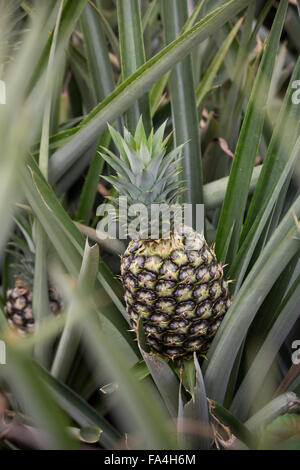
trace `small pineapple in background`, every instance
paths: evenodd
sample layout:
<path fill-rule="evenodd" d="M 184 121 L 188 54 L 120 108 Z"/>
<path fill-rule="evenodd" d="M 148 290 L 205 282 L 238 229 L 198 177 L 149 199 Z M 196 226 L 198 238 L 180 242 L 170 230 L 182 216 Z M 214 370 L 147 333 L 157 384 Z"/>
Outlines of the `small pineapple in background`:
<path fill-rule="evenodd" d="M 19 334 L 23 336 L 34 331 L 35 324 L 32 306 L 32 297 L 34 273 L 34 252 L 32 251 L 33 243 L 30 239 L 30 248 L 23 238 L 14 237 L 14 245 L 17 249 L 9 252 L 16 258 L 16 263 L 11 266 L 13 270 L 13 275 L 15 279 L 14 286 L 7 289 L 6 296 L 6 303 L 4 307 L 4 312 L 7 318 L 9 325 Z M 62 302 L 55 289 L 49 286 L 49 302 L 52 313 L 57 314 L 62 310 Z"/>
<path fill-rule="evenodd" d="M 142 319 L 147 343 L 153 351 L 169 359 L 188 359 L 195 351 L 200 354 L 205 354 L 230 304 L 228 284 L 224 279 L 222 265 L 218 263 L 213 249 L 208 246 L 203 235 L 188 227 L 176 228 L 174 224 L 169 238 L 131 240 L 121 262 L 121 278 L 125 291 L 125 300 L 132 327 L 137 332 L 139 318 Z M 106 149 L 103 157 L 115 170 L 118 175 L 106 178 L 115 187 L 120 196 L 126 196 L 128 206 L 138 203 L 145 204 L 151 221 L 151 205 L 166 203 L 170 205 L 176 203 L 183 183 L 178 179 L 179 174 L 181 146 L 167 154 L 166 149 L 167 140 L 163 140 L 165 125 L 161 126 L 157 132 L 146 138 L 142 120 L 140 120 L 134 137 L 124 128 L 124 139 L 110 126 L 112 138 L 120 154 L 120 159 Z"/>

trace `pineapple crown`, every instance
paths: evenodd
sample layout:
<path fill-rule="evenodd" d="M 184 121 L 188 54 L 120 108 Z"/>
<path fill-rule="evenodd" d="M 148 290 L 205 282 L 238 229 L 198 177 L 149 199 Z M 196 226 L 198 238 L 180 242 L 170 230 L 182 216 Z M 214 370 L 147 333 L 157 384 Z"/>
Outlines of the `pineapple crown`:
<path fill-rule="evenodd" d="M 18 229 L 12 234 L 11 239 L 8 245 L 9 247 L 6 251 L 12 258 L 15 261 L 9 265 L 12 271 L 12 275 L 16 279 L 22 280 L 23 283 L 27 288 L 32 289 L 33 285 L 35 256 L 35 248 L 32 230 L 32 222 L 20 214 L 15 214 L 14 221 Z"/>
<path fill-rule="evenodd" d="M 16 280 L 22 280 L 22 282 L 27 288 L 31 290 L 33 289 L 34 269 L 34 261 L 31 257 L 27 257 L 25 254 L 21 254 L 17 260 L 16 263 L 12 263 L 10 266 L 14 271 L 14 275 L 13 275 Z M 16 254 L 13 255 L 16 256 Z"/>
<path fill-rule="evenodd" d="M 162 124 L 154 134 L 153 129 L 147 139 L 141 116 L 138 123 L 134 136 L 124 127 L 124 138 L 113 128 L 108 125 L 111 136 L 119 153 L 120 159 L 108 149 L 102 147 L 104 152 L 99 152 L 102 157 L 116 172 L 116 176 L 106 176 L 105 178 L 116 189 L 120 196 L 126 196 L 128 205 L 141 203 L 148 207 L 152 204 L 174 204 L 178 201 L 179 195 L 183 192 L 182 183 L 179 178 L 182 145 L 167 153 L 167 143 L 171 134 L 165 139 L 164 138 L 166 123 Z"/>
<path fill-rule="evenodd" d="M 1 34 L 0 47 L 0 74 L 4 65 L 12 60 L 13 56 L 17 51 L 19 49 L 22 38 L 22 30 L 23 22 L 28 15 L 21 7 L 22 1 L 18 0 L 9 0 L 11 1 L 1 2 L 1 18 L 0 30 Z"/>

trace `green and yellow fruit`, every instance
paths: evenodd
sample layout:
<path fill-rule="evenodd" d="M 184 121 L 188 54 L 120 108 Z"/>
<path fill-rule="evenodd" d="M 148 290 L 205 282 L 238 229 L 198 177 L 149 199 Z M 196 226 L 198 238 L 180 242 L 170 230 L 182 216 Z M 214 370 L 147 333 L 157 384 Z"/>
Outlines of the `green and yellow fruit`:
<path fill-rule="evenodd" d="M 222 265 L 218 263 L 213 249 L 208 246 L 203 235 L 188 227 L 174 225 L 168 238 L 144 239 L 145 232 L 151 233 L 150 226 L 142 231 L 144 237 L 130 242 L 121 262 L 121 277 L 124 288 L 127 310 L 133 329 L 137 331 L 139 319 L 142 319 L 147 342 L 152 350 L 169 359 L 188 358 L 195 352 L 202 354 L 206 352 L 230 304 L 227 282 L 224 280 Z M 178 199 L 179 189 L 183 184 L 179 181 L 180 155 L 181 147 L 166 154 L 166 141 L 163 141 L 164 125 L 155 133 L 146 138 L 141 120 L 133 137 L 125 128 L 124 139 L 110 127 L 111 134 L 120 154 L 119 159 L 109 151 L 101 155 L 116 171 L 117 175 L 106 179 L 114 185 L 120 195 L 127 197 L 128 206 L 138 203 L 146 206 L 150 217 L 152 204 L 175 204 Z"/>

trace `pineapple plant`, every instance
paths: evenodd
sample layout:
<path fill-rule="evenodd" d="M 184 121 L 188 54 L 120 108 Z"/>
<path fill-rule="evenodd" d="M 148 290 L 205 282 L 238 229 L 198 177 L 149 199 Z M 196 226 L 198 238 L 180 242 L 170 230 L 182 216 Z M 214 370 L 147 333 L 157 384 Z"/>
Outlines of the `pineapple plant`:
<path fill-rule="evenodd" d="M 203 235 L 182 224 L 176 225 L 174 216 L 171 221 L 171 229 L 169 238 L 162 238 L 164 220 L 159 220 L 160 238 L 144 238 L 145 227 L 141 226 L 140 238 L 130 242 L 121 260 L 121 278 L 125 291 L 125 301 L 132 328 L 137 331 L 140 319 L 142 321 L 147 343 L 153 351 L 168 359 L 189 359 L 195 350 L 198 354 L 205 354 L 230 304 L 228 289 L 228 283 L 224 278 L 222 265 L 217 261 L 213 247 L 209 247 Z M 168 153 L 164 137 L 165 123 L 147 138 L 142 119 L 140 119 L 134 137 L 125 127 L 124 138 L 110 126 L 110 132 L 120 155 L 120 159 L 107 149 L 101 155 L 111 166 L 118 175 L 105 177 L 117 190 L 120 196 L 126 196 L 129 211 L 132 204 L 144 204 L 148 214 L 147 233 L 151 233 L 151 205 L 164 203 L 170 206 L 176 202 L 182 185 L 178 169 L 180 165 L 181 146 Z M 117 205 L 117 199 L 113 197 L 113 202 Z"/>
<path fill-rule="evenodd" d="M 26 335 L 34 331 L 35 327 L 35 322 L 32 305 L 33 291 L 34 267 L 34 247 L 33 240 L 28 238 L 25 240 L 19 235 L 14 236 L 14 243 L 15 251 L 8 250 L 13 257 L 16 258 L 16 262 L 11 265 L 13 281 L 13 285 L 6 290 L 6 302 L 4 308 L 4 312 L 7 318 L 8 323 L 12 329 L 22 336 Z M 53 314 L 57 314 L 62 310 L 63 306 L 61 298 L 56 289 L 49 285 L 48 293 L 50 309 Z"/>

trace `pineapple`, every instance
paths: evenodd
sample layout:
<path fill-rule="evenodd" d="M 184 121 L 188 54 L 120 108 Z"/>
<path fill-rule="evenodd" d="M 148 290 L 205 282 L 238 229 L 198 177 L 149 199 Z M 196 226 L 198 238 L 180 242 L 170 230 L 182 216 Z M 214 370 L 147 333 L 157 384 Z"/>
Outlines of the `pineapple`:
<path fill-rule="evenodd" d="M 17 279 L 13 288 L 9 288 L 6 293 L 6 304 L 4 308 L 4 311 L 7 317 L 9 325 L 20 335 L 26 335 L 26 334 L 34 331 L 35 324 L 32 309 L 32 290 L 25 281 L 21 279 Z M 55 314 L 60 312 L 62 307 L 60 299 L 54 289 L 50 287 L 49 290 L 49 299 L 51 311 Z"/>
<path fill-rule="evenodd" d="M 147 239 L 135 239 L 130 242 L 121 260 L 121 278 L 125 291 L 125 301 L 132 328 L 137 332 L 141 319 L 148 345 L 152 351 L 168 359 L 188 359 L 195 351 L 200 354 L 205 354 L 230 304 L 228 284 L 224 279 L 222 265 L 218 263 L 213 249 L 208 246 L 203 235 L 189 227 L 173 225 L 169 238 Z M 167 153 L 166 148 L 167 139 L 163 140 L 165 124 L 160 127 L 156 133 L 151 132 L 148 139 L 141 119 L 133 137 L 125 127 L 123 139 L 113 128 L 109 127 L 112 137 L 120 154 L 120 159 L 107 149 L 100 155 L 115 169 L 117 176 L 105 177 L 116 189 L 120 195 L 127 197 L 128 208 L 133 203 L 145 204 L 150 215 L 150 204 L 174 204 L 178 199 L 182 183 L 179 179 L 179 172 L 181 147 Z"/>
<path fill-rule="evenodd" d="M 4 307 L 4 312 L 11 328 L 15 330 L 19 335 L 23 336 L 34 331 L 35 323 L 32 308 L 32 295 L 34 271 L 34 261 L 33 242 L 27 236 L 27 243 L 22 239 L 16 236 L 14 240 L 14 244 L 19 250 L 13 251 L 9 251 L 13 256 L 17 258 L 17 263 L 12 265 L 15 279 L 14 286 L 7 289 L 6 296 L 6 303 Z M 62 310 L 62 301 L 55 289 L 49 286 L 48 295 L 49 293 L 49 302 L 52 313 L 57 314 Z"/>

